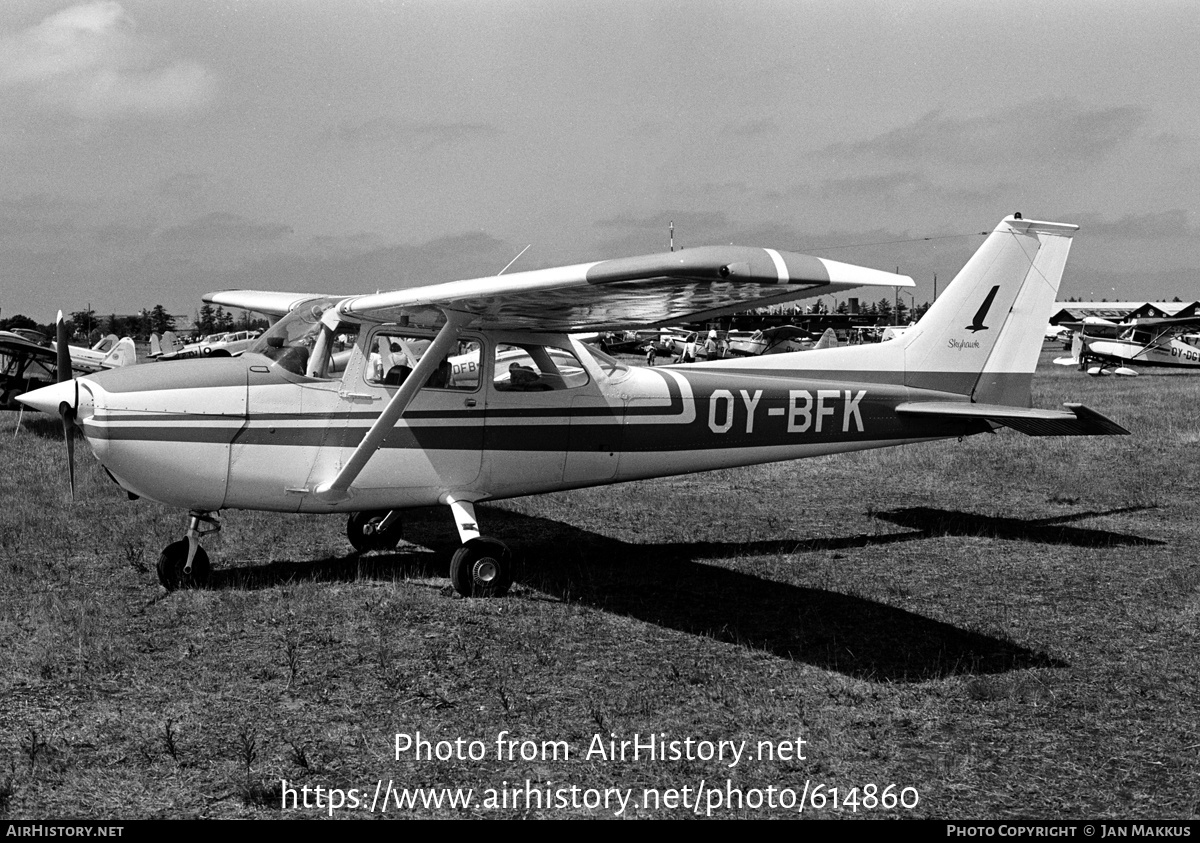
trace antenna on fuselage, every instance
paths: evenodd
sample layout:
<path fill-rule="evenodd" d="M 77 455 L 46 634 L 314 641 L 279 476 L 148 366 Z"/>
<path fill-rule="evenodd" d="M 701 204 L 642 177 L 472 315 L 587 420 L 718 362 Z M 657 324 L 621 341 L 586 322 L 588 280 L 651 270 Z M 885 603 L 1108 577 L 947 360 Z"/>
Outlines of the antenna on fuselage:
<path fill-rule="evenodd" d="M 528 244 L 525 248 L 520 251 L 504 268 L 497 273 L 497 276 L 502 275 L 508 269 L 530 248 L 531 244 Z"/>
<path fill-rule="evenodd" d="M 674 240 L 673 236 L 674 230 L 674 224 L 672 219 L 669 224 L 669 243 L 670 251 L 673 252 L 674 250 Z"/>

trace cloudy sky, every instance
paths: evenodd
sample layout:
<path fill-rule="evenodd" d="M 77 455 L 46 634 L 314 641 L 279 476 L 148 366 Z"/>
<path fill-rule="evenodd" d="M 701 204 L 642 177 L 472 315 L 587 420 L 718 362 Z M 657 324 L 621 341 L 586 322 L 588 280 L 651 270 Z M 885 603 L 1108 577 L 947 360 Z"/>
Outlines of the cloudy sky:
<path fill-rule="evenodd" d="M 735 243 L 800 251 L 913 275 L 918 302 L 932 298 L 935 272 L 942 288 L 989 229 L 1008 213 L 1081 224 L 1060 296 L 1119 299 L 1200 298 L 1200 5 L 1193 0 L 1009 2 L 804 2 L 800 0 L 645 0 L 388 2 L 384 0 L 106 0 L 82 3 L 5 0 L 0 16 L 0 310 L 49 322 L 56 309 L 127 313 L 162 303 L 173 313 L 193 315 L 203 292 L 234 287 L 357 292 L 493 274 L 529 244 L 515 270 L 665 250 L 671 220 L 680 245 Z"/>

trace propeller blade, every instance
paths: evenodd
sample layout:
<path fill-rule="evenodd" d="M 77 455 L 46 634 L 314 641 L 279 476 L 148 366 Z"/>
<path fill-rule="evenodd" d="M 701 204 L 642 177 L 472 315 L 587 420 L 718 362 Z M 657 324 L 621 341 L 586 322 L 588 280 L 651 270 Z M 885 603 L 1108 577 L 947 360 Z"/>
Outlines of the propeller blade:
<path fill-rule="evenodd" d="M 75 410 L 64 406 L 62 413 L 62 419 L 67 452 L 68 467 L 71 498 L 72 503 L 76 501 L 75 488 L 74 447 L 74 426 Z"/>
<path fill-rule="evenodd" d="M 67 454 L 71 501 L 75 502 L 74 435 L 76 409 L 79 403 L 78 382 L 74 383 L 74 401 L 69 405 L 65 400 L 60 404 L 59 411 L 62 421 Z M 71 359 L 65 322 L 60 310 L 56 320 L 57 382 L 61 383 L 72 378 Z"/>
<path fill-rule="evenodd" d="M 57 381 L 60 383 L 72 377 L 71 359 L 65 323 L 62 312 L 59 310 L 56 322 L 56 345 L 57 357 L 56 361 Z"/>

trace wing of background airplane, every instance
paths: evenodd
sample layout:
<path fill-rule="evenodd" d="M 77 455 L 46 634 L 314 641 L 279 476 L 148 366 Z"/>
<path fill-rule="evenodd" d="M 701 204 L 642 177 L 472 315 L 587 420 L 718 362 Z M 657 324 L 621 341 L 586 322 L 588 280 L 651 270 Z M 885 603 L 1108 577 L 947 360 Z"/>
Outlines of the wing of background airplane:
<path fill-rule="evenodd" d="M 337 296 L 339 314 L 374 321 L 399 321 L 401 317 L 429 324 L 439 321 L 447 310 L 465 315 L 465 323 L 481 327 L 573 332 L 629 329 L 703 320 L 752 308 L 864 287 L 913 287 L 913 280 L 905 276 L 804 255 L 761 248 L 710 247 L 449 282 L 358 296 Z M 209 293 L 203 297 L 206 302 L 281 315 L 318 296 L 243 290 Z"/>
<path fill-rule="evenodd" d="M 1142 328 L 1153 331 L 1177 331 L 1200 327 L 1200 317 L 1162 317 L 1158 318 L 1139 319 L 1134 322 L 1128 323 L 1122 327 L 1133 327 Z"/>
<path fill-rule="evenodd" d="M 27 365 L 41 366 L 45 373 L 40 377 L 50 377 L 57 365 L 58 358 L 55 348 L 32 341 L 10 332 L 0 332 L 0 354 L 11 360 L 20 361 L 19 366 L 23 371 Z M 88 371 L 92 369 L 72 366 L 73 370 L 80 372 Z"/>
<path fill-rule="evenodd" d="M 14 333 L 8 332 L 0 332 L 0 354 L 29 356 L 39 359 L 52 361 L 56 358 L 56 353 L 53 348 L 33 342 Z"/>

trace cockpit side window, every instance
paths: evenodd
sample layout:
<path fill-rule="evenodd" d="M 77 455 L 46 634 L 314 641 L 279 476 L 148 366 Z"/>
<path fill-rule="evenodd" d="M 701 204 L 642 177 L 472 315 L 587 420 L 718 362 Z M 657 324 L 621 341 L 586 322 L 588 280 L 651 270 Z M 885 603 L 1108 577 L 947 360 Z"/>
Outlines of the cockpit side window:
<path fill-rule="evenodd" d="M 497 391 L 512 391 L 529 392 L 573 389 L 586 385 L 589 380 L 587 372 L 574 353 L 567 349 L 533 343 L 498 345 L 495 357 L 494 386 Z"/>

